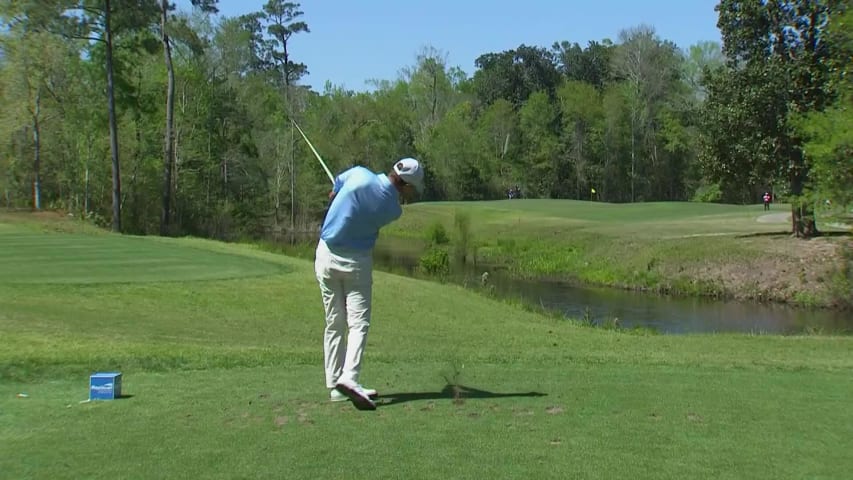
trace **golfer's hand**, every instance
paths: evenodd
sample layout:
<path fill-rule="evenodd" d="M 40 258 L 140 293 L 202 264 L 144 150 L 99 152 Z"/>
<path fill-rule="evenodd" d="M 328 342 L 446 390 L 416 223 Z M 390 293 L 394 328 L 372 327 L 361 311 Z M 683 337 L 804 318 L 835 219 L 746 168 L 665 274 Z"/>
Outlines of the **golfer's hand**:
<path fill-rule="evenodd" d="M 330 201 L 335 197 L 336 193 L 334 191 L 330 191 L 329 195 L 329 199 Z"/>

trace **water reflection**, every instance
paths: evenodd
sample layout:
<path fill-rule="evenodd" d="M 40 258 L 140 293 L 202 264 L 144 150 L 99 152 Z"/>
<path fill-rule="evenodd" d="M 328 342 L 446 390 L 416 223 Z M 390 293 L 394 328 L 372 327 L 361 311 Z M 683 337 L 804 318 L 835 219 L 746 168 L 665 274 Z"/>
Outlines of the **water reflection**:
<path fill-rule="evenodd" d="M 504 298 L 512 298 L 562 314 L 569 318 L 581 319 L 599 325 L 617 324 L 623 328 L 646 327 L 665 334 L 716 333 L 730 332 L 787 335 L 805 333 L 828 334 L 853 334 L 853 312 L 817 309 L 794 308 L 786 305 L 690 298 L 673 298 L 616 289 L 579 287 L 565 282 L 514 279 L 498 271 L 490 271 L 486 285 L 481 282 L 482 269 L 469 268 L 450 276 L 447 280 L 477 290 L 487 289 L 492 293 Z M 374 261 L 377 269 L 416 277 L 418 260 L 412 253 L 380 241 L 374 254 Z M 312 255 L 316 239 L 310 238 L 291 242 L 289 254 L 301 256 Z"/>
<path fill-rule="evenodd" d="M 561 282 L 521 281 L 490 275 L 490 281 L 499 295 L 515 295 L 530 303 L 561 313 L 570 318 L 586 319 L 598 325 L 604 325 L 616 321 L 623 328 L 645 327 L 669 334 L 738 332 L 780 334 L 796 334 L 805 332 L 853 334 L 853 312 L 844 312 L 816 309 L 800 309 L 782 305 L 700 299 L 673 298 L 613 289 L 580 287 Z"/>

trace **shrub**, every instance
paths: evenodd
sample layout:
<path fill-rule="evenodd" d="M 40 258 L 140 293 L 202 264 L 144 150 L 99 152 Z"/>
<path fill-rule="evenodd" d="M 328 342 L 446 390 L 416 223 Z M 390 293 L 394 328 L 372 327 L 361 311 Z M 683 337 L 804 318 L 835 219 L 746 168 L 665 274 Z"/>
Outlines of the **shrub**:
<path fill-rule="evenodd" d="M 431 245 L 443 245 L 448 244 L 450 240 L 446 230 L 444 226 L 441 222 L 437 221 L 429 226 L 426 231 L 426 238 L 427 242 Z"/>
<path fill-rule="evenodd" d="M 720 201 L 722 197 L 722 192 L 719 183 L 714 183 L 710 184 L 703 184 L 698 187 L 693 196 L 692 201 L 697 202 L 703 202 L 707 203 Z"/>
<path fill-rule="evenodd" d="M 419 260 L 419 267 L 421 272 L 429 275 L 442 277 L 448 275 L 450 272 L 450 260 L 449 255 L 446 249 L 438 247 L 432 247 L 423 254 Z"/>

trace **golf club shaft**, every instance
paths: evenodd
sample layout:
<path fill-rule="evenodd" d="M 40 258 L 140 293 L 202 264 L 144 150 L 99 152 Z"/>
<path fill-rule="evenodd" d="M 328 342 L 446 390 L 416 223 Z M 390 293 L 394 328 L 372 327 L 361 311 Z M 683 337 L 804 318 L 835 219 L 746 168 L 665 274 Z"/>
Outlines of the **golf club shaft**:
<path fill-rule="evenodd" d="M 291 118 L 292 123 L 297 129 L 300 133 L 319 162 L 325 171 L 328 177 L 334 186 L 334 176 L 329 169 L 321 157 L 308 138 L 296 122 Z"/>

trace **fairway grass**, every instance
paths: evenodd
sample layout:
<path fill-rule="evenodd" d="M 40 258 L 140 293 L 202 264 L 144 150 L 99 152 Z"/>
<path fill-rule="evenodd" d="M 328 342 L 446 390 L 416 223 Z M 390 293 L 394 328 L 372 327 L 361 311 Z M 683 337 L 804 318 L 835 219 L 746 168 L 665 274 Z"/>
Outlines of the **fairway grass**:
<path fill-rule="evenodd" d="M 38 228 L 8 221 L 0 224 L 3 280 L 0 284 L 0 466 L 3 478 L 338 478 L 846 478 L 853 467 L 848 444 L 853 435 L 853 338 L 836 336 L 654 335 L 589 328 L 489 299 L 457 287 L 375 272 L 374 313 L 362 381 L 380 391 L 379 408 L 373 412 L 356 411 L 349 403 L 329 403 L 322 372 L 322 308 L 311 262 L 267 253 L 252 247 L 192 239 L 143 238 Z M 126 399 L 86 403 L 89 373 L 121 370 Z M 60 262 L 75 249 L 88 252 L 85 262 Z M 460 384 L 459 396 L 447 384 L 448 378 Z"/>

